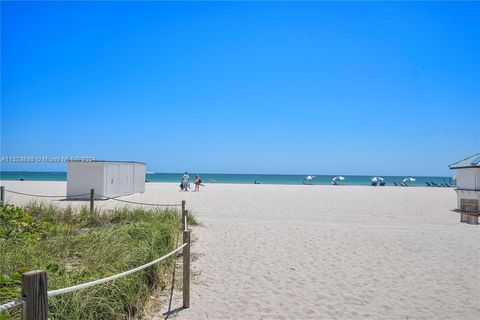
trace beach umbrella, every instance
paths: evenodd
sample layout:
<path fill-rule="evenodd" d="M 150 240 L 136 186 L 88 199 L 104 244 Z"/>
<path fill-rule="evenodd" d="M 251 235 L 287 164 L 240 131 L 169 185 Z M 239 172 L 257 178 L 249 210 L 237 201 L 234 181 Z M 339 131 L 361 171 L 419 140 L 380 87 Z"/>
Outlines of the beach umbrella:
<path fill-rule="evenodd" d="M 416 181 L 416 179 L 412 177 L 408 177 L 404 179 L 403 178 L 403 182 L 411 182 Z"/>
<path fill-rule="evenodd" d="M 337 176 L 333 178 L 332 181 L 342 181 L 346 179 L 342 176 Z"/>
<path fill-rule="evenodd" d="M 304 179 L 308 180 L 312 180 L 316 178 L 315 176 L 306 176 L 306 178 Z"/>
<path fill-rule="evenodd" d="M 381 177 L 373 177 L 369 180 L 373 182 L 383 181 L 385 180 Z"/>

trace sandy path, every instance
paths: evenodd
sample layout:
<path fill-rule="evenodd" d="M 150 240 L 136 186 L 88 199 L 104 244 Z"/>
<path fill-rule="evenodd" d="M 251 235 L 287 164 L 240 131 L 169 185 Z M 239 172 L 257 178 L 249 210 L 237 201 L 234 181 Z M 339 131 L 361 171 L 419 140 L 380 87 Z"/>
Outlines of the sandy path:
<path fill-rule="evenodd" d="M 194 277 L 192 288 L 191 308 L 169 317 L 183 319 L 480 319 L 480 227 L 459 223 L 459 215 L 451 211 L 456 205 L 455 191 L 449 189 L 437 188 L 355 187 L 256 185 L 208 185 L 199 193 L 179 193 L 175 184 L 147 184 L 147 193 L 128 196 L 126 199 L 153 202 L 178 202 L 184 198 L 203 225 L 193 229 L 196 240 L 192 249 L 198 257 L 193 264 Z M 51 193 L 65 192 L 65 182 L 2 182 L 9 188 L 28 192 Z M 181 307 L 181 299 L 177 293 L 172 308 Z M 8 195 L 11 202 L 22 202 L 22 196 Z M 105 207 L 117 206 L 111 201 L 96 204 Z M 162 311 L 151 318 L 163 319 Z"/>

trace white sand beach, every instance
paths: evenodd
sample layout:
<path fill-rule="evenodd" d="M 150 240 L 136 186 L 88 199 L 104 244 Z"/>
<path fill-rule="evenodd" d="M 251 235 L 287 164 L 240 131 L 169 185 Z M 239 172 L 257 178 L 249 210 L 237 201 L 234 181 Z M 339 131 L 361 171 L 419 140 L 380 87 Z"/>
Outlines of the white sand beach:
<path fill-rule="evenodd" d="M 458 214 L 452 211 L 456 206 L 456 194 L 451 188 L 329 186 L 259 185 L 208 184 L 199 192 L 179 192 L 177 184 L 167 183 L 147 183 L 145 194 L 136 194 L 122 198 L 134 201 L 170 203 L 186 199 L 188 209 L 192 211 L 201 225 L 193 228 L 193 270 L 191 308 L 172 314 L 169 318 L 188 319 L 480 319 L 480 226 L 462 224 Z M 6 189 L 41 194 L 65 194 L 66 182 L 30 182 L 2 181 Z M 32 199 L 7 193 L 7 202 L 18 204 Z M 97 206 L 114 207 L 120 204 L 111 200 L 95 202 Z M 177 294 L 172 304 L 172 310 L 182 306 L 181 297 Z M 164 319 L 165 305 L 152 319 Z M 85 202 L 76 201 L 72 205 L 89 205 Z M 53 201 L 61 205 L 68 205 L 67 201 Z"/>

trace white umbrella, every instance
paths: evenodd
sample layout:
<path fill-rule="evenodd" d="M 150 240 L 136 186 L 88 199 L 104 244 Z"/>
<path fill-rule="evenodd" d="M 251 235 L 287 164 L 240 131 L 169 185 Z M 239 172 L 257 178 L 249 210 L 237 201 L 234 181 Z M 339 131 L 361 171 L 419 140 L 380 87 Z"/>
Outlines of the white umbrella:
<path fill-rule="evenodd" d="M 306 179 L 307 180 L 311 180 L 317 178 L 314 176 L 306 176 L 305 180 Z"/>
<path fill-rule="evenodd" d="M 412 177 L 408 177 L 402 180 L 404 182 L 411 182 L 416 181 L 416 179 Z"/>
<path fill-rule="evenodd" d="M 342 176 L 337 176 L 333 178 L 332 181 L 341 181 L 346 179 Z"/>
<path fill-rule="evenodd" d="M 383 181 L 385 180 L 381 177 L 373 177 L 369 180 L 373 182 Z"/>

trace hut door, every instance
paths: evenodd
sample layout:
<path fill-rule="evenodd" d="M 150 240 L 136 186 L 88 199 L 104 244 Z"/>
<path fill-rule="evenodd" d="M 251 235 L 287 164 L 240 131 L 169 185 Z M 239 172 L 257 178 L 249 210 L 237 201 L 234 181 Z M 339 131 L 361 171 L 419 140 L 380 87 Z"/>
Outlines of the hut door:
<path fill-rule="evenodd" d="M 114 164 L 109 164 L 105 167 L 107 168 L 106 183 L 106 192 L 107 196 L 118 196 L 119 180 L 119 174 L 118 165 Z"/>

